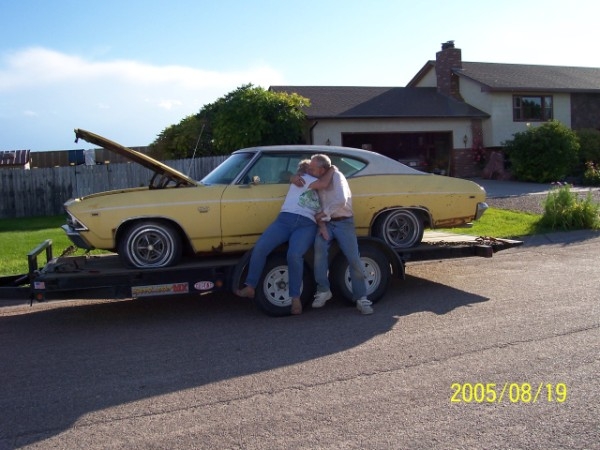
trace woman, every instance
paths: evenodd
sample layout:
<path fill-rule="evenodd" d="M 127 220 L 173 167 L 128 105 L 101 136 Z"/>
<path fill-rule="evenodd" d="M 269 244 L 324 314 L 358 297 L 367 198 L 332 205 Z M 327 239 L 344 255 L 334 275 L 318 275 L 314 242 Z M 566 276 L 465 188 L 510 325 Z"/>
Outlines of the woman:
<path fill-rule="evenodd" d="M 300 299 L 304 264 L 303 258 L 307 250 L 313 245 L 317 229 L 315 214 L 320 211 L 319 197 L 314 187 L 319 188 L 318 179 L 308 174 L 307 170 L 310 160 L 302 160 L 298 166 L 298 174 L 304 178 L 305 183 L 301 186 L 291 184 L 279 214 L 275 221 L 270 225 L 260 237 L 252 251 L 247 278 L 243 289 L 234 291 L 240 297 L 254 298 L 255 290 L 266 263 L 268 255 L 280 245 L 289 241 L 287 256 L 289 279 L 289 293 L 292 300 L 291 314 L 297 315 L 302 313 L 302 304 Z M 313 190 L 307 187 L 313 183 Z"/>

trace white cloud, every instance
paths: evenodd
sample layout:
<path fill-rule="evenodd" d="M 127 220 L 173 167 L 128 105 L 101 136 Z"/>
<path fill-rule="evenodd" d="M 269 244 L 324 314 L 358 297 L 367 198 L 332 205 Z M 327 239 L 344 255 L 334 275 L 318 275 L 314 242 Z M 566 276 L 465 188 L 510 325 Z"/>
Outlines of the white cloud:
<path fill-rule="evenodd" d="M 165 128 L 196 112 L 204 105 L 212 102 L 243 84 L 251 83 L 258 86 L 285 84 L 280 73 L 265 64 L 230 72 L 219 72 L 178 65 L 158 66 L 131 60 L 110 60 L 98 61 L 37 47 L 4 55 L 0 59 L 0 93 L 4 99 L 0 109 L 0 128 L 12 130 L 0 137 L 0 149 L 25 148 L 48 150 L 65 147 L 64 135 L 76 127 L 85 128 L 127 145 L 147 145 Z M 31 121 L 20 121 L 25 111 L 28 117 L 35 116 L 39 119 L 34 130 Z"/>
<path fill-rule="evenodd" d="M 0 71 L 0 90 L 17 89 L 24 87 L 54 84 L 61 82 L 91 82 L 101 80 L 110 80 L 123 83 L 142 84 L 149 86 L 172 85 L 189 89 L 227 87 L 233 84 L 252 82 L 258 85 L 269 85 L 281 78 L 280 74 L 268 66 L 259 66 L 240 71 L 222 72 L 203 70 L 180 65 L 158 66 L 146 64 L 131 60 L 93 61 L 43 48 L 35 47 L 4 56 L 3 67 Z"/>
<path fill-rule="evenodd" d="M 184 103 L 178 100 L 162 100 L 158 102 L 158 106 L 167 110 L 171 110 L 172 108 L 176 106 L 180 106 Z"/>

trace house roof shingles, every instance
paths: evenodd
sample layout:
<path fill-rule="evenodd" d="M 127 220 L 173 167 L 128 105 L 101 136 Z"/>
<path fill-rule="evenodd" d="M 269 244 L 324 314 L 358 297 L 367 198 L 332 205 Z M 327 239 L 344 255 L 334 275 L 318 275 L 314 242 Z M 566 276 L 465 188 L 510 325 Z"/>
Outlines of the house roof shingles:
<path fill-rule="evenodd" d="M 575 92 L 595 92 L 600 93 L 600 68 L 532 65 L 470 62 L 462 62 L 462 69 L 453 69 L 456 74 L 469 78 L 483 85 L 485 90 L 496 91 Z"/>
<path fill-rule="evenodd" d="M 288 86 L 271 86 L 271 91 L 296 93 L 311 100 L 311 105 L 305 111 L 309 119 L 330 118 L 452 118 L 478 117 L 483 118 L 490 116 L 486 113 L 465 103 L 438 93 L 436 88 L 369 87 Z"/>
<path fill-rule="evenodd" d="M 311 100 L 311 106 L 305 109 L 308 119 L 332 118 L 489 118 L 488 114 L 466 103 L 441 94 L 433 87 L 414 87 L 429 70 L 435 70 L 435 61 L 429 61 L 405 87 L 277 86 L 273 86 L 269 89 L 278 92 L 294 92 Z M 457 75 L 468 78 L 480 84 L 483 91 L 600 93 L 600 68 L 511 64 L 471 62 L 462 62 L 462 68 L 452 69 Z"/>

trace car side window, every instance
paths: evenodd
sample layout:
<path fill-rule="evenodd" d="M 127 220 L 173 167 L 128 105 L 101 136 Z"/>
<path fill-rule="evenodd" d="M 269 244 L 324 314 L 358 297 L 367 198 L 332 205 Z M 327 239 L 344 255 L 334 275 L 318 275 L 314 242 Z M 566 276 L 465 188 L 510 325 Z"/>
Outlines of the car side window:
<path fill-rule="evenodd" d="M 346 156 L 334 155 L 330 155 L 331 160 L 333 165 L 337 166 L 338 169 L 343 173 L 346 178 L 350 178 L 361 170 L 366 166 L 366 163 L 360 160 L 352 158 Z"/>
<path fill-rule="evenodd" d="M 310 159 L 313 153 L 263 153 L 245 172 L 239 183 L 244 184 L 254 183 L 261 184 L 288 184 L 290 181 L 290 176 L 297 172 L 298 164 L 302 159 Z M 343 155 L 329 154 L 333 164 L 348 178 L 362 170 L 367 165 L 364 161 Z"/>
<path fill-rule="evenodd" d="M 244 178 L 245 183 L 258 179 L 260 184 L 289 184 L 291 175 L 296 174 L 299 161 L 303 159 L 302 155 L 294 154 L 263 154 L 249 170 Z"/>

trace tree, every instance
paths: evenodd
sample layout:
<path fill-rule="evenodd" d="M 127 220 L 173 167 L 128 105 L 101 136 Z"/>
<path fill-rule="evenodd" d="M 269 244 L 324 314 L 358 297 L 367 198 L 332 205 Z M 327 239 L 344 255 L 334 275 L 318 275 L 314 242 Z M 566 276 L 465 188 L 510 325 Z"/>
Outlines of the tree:
<path fill-rule="evenodd" d="M 236 89 L 213 103 L 204 106 L 198 114 L 186 117 L 178 124 L 167 127 L 151 145 L 150 154 L 166 159 L 191 157 L 196 149 L 196 155 L 215 155 L 228 154 L 237 149 L 251 146 L 283 144 L 295 144 L 303 142 L 303 127 L 305 119 L 304 108 L 310 105 L 309 100 L 296 94 L 276 93 L 249 84 Z"/>
<path fill-rule="evenodd" d="M 544 183 L 564 180 L 578 162 L 579 144 L 578 139 L 574 131 L 557 121 L 550 121 L 538 127 L 531 127 L 523 132 L 515 133 L 513 140 L 505 142 L 505 150 L 510 160 L 513 174 L 518 180 Z"/>
<path fill-rule="evenodd" d="M 163 130 L 154 142 L 150 145 L 149 152 L 150 156 L 160 159 L 181 159 L 191 157 L 201 137 L 202 125 L 198 114 L 188 116 L 182 120 L 179 124 L 170 126 Z"/>

